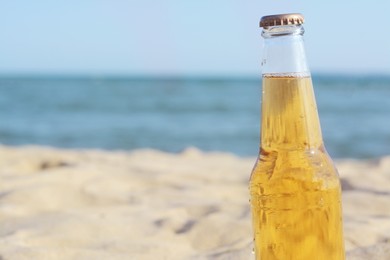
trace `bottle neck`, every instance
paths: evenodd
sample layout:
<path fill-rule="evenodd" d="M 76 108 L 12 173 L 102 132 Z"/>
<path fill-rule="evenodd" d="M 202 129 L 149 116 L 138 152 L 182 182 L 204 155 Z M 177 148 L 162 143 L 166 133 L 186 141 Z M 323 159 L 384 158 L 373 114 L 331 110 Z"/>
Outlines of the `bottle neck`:
<path fill-rule="evenodd" d="M 287 26 L 272 26 L 263 29 L 262 34 L 264 39 L 263 58 L 261 63 L 262 65 L 262 71 L 263 75 L 272 74 L 284 74 L 304 76 L 309 76 L 310 74 L 306 59 L 303 40 L 304 28 L 300 25 L 289 25 Z"/>
<path fill-rule="evenodd" d="M 299 150 L 316 149 L 322 146 L 322 137 L 314 93 L 311 79 L 305 56 L 303 40 L 302 38 L 303 30 L 302 26 L 293 25 L 295 26 L 275 26 L 264 30 L 262 35 L 265 39 L 264 54 L 264 58 L 262 63 L 263 75 L 262 100 L 261 148 L 264 150 Z"/>
<path fill-rule="evenodd" d="M 317 149 L 322 146 L 322 136 L 314 94 L 310 77 L 270 76 L 263 77 L 261 139 L 261 148 L 264 150 L 298 150 Z"/>

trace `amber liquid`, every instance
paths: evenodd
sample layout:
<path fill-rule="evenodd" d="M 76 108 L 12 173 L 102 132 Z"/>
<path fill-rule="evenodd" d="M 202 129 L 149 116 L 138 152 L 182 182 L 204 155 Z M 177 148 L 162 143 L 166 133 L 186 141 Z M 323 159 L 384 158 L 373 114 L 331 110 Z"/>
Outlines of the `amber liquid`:
<path fill-rule="evenodd" d="M 312 85 L 310 77 L 288 77 L 266 76 L 263 79 L 262 122 L 261 146 L 260 154 L 252 173 L 250 183 L 251 205 L 254 233 L 254 247 L 256 259 L 269 260 L 286 260 L 290 259 L 305 260 L 334 260 L 345 259 L 342 226 L 341 193 L 340 184 L 337 171 L 323 146 L 320 127 Z"/>

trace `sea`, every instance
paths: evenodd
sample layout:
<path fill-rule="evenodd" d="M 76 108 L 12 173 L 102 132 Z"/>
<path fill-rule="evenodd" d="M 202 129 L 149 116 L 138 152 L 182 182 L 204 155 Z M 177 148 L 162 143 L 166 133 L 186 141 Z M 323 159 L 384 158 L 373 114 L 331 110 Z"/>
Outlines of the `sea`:
<path fill-rule="evenodd" d="M 260 117 L 261 77 L 132 77 L 76 76 L 0 76 L 0 144 L 12 146 L 39 145 L 67 148 L 118 150 L 131 151 L 137 149 L 150 148 L 174 153 L 178 153 L 189 147 L 195 147 L 204 151 L 219 151 L 233 153 L 239 156 L 257 156 L 259 148 L 260 134 Z M 390 76 L 366 75 L 327 75 L 312 75 L 325 146 L 333 158 L 375 158 L 390 154 Z"/>

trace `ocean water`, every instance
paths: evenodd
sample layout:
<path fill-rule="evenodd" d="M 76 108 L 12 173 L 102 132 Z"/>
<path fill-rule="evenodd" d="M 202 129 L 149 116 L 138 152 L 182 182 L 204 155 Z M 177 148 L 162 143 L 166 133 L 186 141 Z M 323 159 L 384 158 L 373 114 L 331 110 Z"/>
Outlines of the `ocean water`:
<path fill-rule="evenodd" d="M 0 77 L 0 143 L 15 146 L 28 144 L 45 145 L 67 148 L 93 148 L 119 150 L 131 150 L 141 148 L 152 148 L 172 152 L 179 152 L 191 146 L 207 151 L 226 151 L 242 156 L 256 156 L 258 152 L 260 121 L 261 78 L 122 78 L 20 77 Z M 368 76 L 362 77 L 319 75 L 314 75 L 313 79 L 325 145 L 333 158 L 373 158 L 390 154 L 390 77 Z"/>

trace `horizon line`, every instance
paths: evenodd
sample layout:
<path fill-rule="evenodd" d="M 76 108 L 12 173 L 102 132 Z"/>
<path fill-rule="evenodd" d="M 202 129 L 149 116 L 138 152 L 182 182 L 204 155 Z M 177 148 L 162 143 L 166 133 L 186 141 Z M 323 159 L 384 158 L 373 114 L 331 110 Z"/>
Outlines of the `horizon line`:
<path fill-rule="evenodd" d="M 147 73 L 140 74 L 130 73 L 54 73 L 50 72 L 42 73 L 0 73 L 0 79 L 41 79 L 45 78 L 62 79 L 121 79 L 147 80 L 145 79 L 154 80 L 179 80 L 181 79 L 186 80 L 190 79 L 197 80 L 195 79 L 216 80 L 224 79 L 239 80 L 246 80 L 250 79 L 253 80 L 262 78 L 262 74 L 230 74 L 226 73 L 222 74 L 169 74 Z M 317 72 L 315 71 L 310 73 L 312 77 L 337 77 L 360 78 L 370 78 L 375 77 L 386 78 L 390 78 L 390 73 L 379 72 L 375 73 L 371 72 L 367 73 L 349 72 Z"/>

